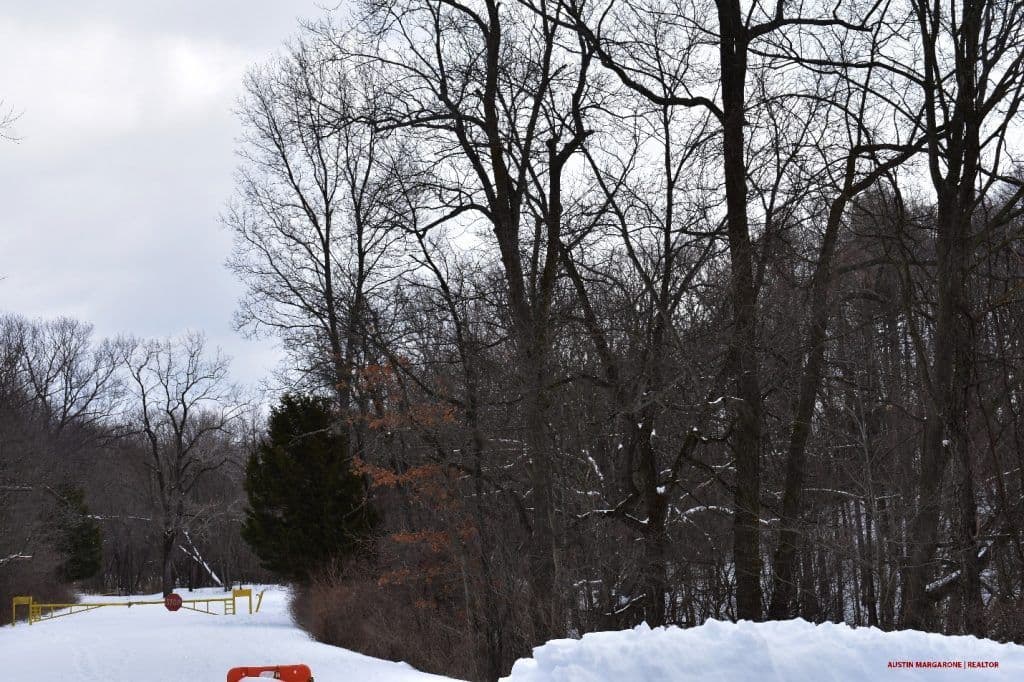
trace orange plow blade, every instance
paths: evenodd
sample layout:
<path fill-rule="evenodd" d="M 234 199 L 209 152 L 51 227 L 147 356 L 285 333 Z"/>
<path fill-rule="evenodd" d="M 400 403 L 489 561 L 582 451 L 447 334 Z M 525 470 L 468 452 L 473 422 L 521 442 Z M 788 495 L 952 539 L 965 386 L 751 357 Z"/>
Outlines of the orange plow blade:
<path fill-rule="evenodd" d="M 294 665 L 258 666 L 237 667 L 232 669 L 227 673 L 227 682 L 238 682 L 245 679 L 259 678 L 283 680 L 285 682 L 313 682 L 313 677 L 310 668 L 302 663 Z"/>

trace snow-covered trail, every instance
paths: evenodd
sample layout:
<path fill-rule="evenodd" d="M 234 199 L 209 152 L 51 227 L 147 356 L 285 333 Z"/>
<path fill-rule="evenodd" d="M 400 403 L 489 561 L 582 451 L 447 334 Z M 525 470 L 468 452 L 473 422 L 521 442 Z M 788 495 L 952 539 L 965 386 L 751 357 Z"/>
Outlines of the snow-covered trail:
<path fill-rule="evenodd" d="M 318 682 L 372 681 L 387 682 L 421 682 L 449 679 L 419 672 L 407 664 L 384 661 L 313 641 L 292 623 L 287 607 L 287 592 L 281 588 L 267 588 L 260 613 L 249 616 L 244 600 L 238 600 L 238 616 L 213 616 L 184 610 L 172 613 L 157 605 L 105 608 L 31 625 L 21 622 L 0 629 L 0 679 L 31 682 L 223 682 L 228 670 L 233 666 L 307 663 Z M 223 597 L 222 590 L 179 591 L 183 598 Z M 82 601 L 114 601 L 118 598 L 86 598 Z M 160 599 L 159 595 L 149 595 L 138 599 Z"/>

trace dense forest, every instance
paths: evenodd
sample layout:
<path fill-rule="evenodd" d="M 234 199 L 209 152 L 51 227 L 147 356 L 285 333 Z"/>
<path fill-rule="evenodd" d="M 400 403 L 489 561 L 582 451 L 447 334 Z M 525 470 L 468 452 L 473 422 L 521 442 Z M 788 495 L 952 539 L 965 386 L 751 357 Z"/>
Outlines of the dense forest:
<path fill-rule="evenodd" d="M 769 2 L 728 0 L 366 0 L 304 25 L 278 57 L 251 70 L 237 111 L 245 131 L 235 193 L 221 217 L 236 243 L 227 265 L 247 287 L 235 321 L 241 333 L 274 337 L 288 354 L 274 381 L 289 395 L 271 412 L 230 385 L 226 363 L 195 334 L 165 341 L 96 340 L 84 323 L 3 318 L 0 342 L 0 593 L 80 583 L 95 589 L 128 590 L 285 577 L 295 582 L 295 618 L 323 641 L 471 679 L 496 679 L 533 646 L 548 639 L 636 625 L 698 625 L 709 619 L 793 619 L 979 635 L 1024 644 L 1024 176 L 1019 165 L 1024 87 L 1024 2 Z M 292 547 L 293 569 L 261 547 L 275 516 L 260 517 L 259 464 L 274 452 L 276 471 L 327 511 L 307 524 L 341 528 L 359 513 L 362 525 L 327 554 Z M 289 470 L 288 448 L 305 436 L 281 418 L 298 403 L 331 416 L 308 451 L 336 453 L 350 504 L 323 505 L 323 469 Z"/>

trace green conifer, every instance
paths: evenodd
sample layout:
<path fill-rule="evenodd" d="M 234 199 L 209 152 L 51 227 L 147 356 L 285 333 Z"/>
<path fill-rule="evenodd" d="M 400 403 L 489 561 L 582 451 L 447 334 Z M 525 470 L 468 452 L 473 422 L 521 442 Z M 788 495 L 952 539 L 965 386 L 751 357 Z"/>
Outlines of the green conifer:
<path fill-rule="evenodd" d="M 242 535 L 256 553 L 264 567 L 290 580 L 303 581 L 318 567 L 357 552 L 372 528 L 374 516 L 368 504 L 362 480 L 353 470 L 346 437 L 340 430 L 326 400 L 315 397 L 286 395 L 272 411 L 267 435 L 248 461 L 245 486 L 250 506 Z"/>

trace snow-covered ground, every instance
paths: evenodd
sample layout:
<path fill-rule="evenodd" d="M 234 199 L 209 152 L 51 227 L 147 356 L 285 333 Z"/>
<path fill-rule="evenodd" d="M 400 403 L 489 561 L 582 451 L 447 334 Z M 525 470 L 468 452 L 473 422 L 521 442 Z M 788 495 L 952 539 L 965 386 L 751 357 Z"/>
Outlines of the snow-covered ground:
<path fill-rule="evenodd" d="M 581 640 L 555 640 L 534 649 L 534 658 L 518 660 L 507 680 L 511 682 L 575 682 L 670 681 L 770 682 L 791 680 L 896 682 L 948 680 L 981 681 L 1024 680 L 1024 647 L 968 637 L 950 637 L 913 631 L 891 632 L 833 624 L 816 625 L 800 620 L 764 623 L 709 621 L 702 626 L 688 629 L 639 627 L 632 630 L 585 634 Z"/>
<path fill-rule="evenodd" d="M 638 627 L 627 631 L 586 634 L 581 640 L 555 640 L 535 649 L 533 658 L 517 661 L 508 682 L 724 682 L 812 680 L 873 681 L 960 680 L 981 681 L 1024 680 L 1024 647 L 965 637 L 948 637 L 911 631 L 884 633 L 876 629 L 830 624 L 816 625 L 798 620 L 759 624 L 712 621 L 692 629 Z M 422 682 L 447 679 L 422 673 L 405 664 L 383 661 L 315 642 L 293 624 L 287 610 L 287 590 L 269 587 L 260 613 L 250 616 L 240 599 L 238 616 L 214 616 L 185 611 L 170 613 L 159 605 L 105 608 L 31 625 L 0 628 L 0 679 L 40 682 L 219 682 L 233 666 L 305 663 L 310 666 L 318 682 Z M 184 598 L 223 597 L 220 590 L 181 591 Z M 160 598 L 154 594 L 132 600 Z M 83 601 L 109 600 L 87 597 Z"/>
<path fill-rule="evenodd" d="M 233 666 L 305 663 L 310 666 L 317 682 L 347 681 L 402 682 L 422 682 L 448 679 L 422 673 L 405 664 L 383 661 L 313 641 L 291 622 L 287 607 L 287 592 L 280 588 L 268 588 L 259 614 L 249 616 L 244 600 L 239 600 L 237 616 L 214 616 L 187 611 L 169 612 L 159 605 L 102 608 L 29 626 L 23 622 L 0 629 L 0 679 L 23 682 L 224 682 L 228 670 Z M 183 598 L 223 597 L 223 591 L 213 590 L 179 591 Z M 82 602 L 124 600 L 128 599 L 85 597 Z M 159 594 L 131 599 L 160 599 Z"/>

